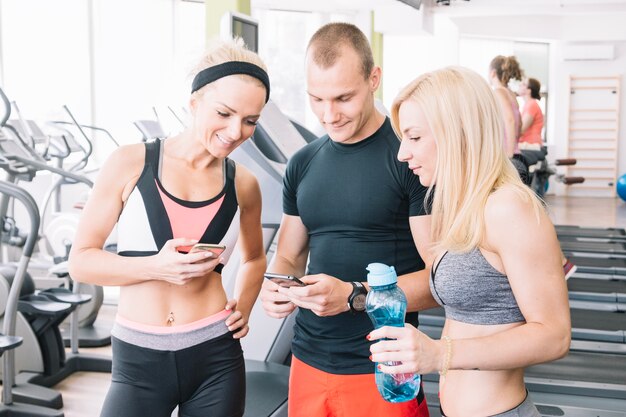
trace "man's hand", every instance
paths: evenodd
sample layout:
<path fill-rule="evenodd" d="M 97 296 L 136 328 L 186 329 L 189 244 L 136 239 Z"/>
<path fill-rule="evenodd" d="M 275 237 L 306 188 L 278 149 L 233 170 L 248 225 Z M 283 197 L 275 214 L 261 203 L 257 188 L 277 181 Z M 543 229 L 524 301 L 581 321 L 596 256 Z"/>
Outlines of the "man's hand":
<path fill-rule="evenodd" d="M 333 316 L 349 310 L 348 300 L 353 288 L 351 283 L 342 281 L 332 276 L 324 274 L 318 274 L 305 276 L 299 279 L 308 285 L 301 287 L 279 288 L 278 292 L 283 295 L 294 304 L 301 308 L 305 308 L 310 310 L 320 317 L 329 316 Z"/>
<path fill-rule="evenodd" d="M 262 302 L 262 307 L 269 316 L 280 319 L 286 317 L 295 310 L 296 306 L 290 299 L 289 297 L 279 292 L 280 286 L 268 279 L 264 279 L 259 296 Z"/>

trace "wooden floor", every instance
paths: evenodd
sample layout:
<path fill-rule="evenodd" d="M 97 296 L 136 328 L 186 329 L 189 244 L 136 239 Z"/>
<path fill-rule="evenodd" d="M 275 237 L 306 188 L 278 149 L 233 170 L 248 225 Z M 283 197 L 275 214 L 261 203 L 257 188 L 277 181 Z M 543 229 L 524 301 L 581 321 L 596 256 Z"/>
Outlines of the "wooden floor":
<path fill-rule="evenodd" d="M 77 372 L 54 387 L 62 393 L 64 405 L 64 413 L 65 417 L 94 417 L 98 416 L 107 391 L 110 384 L 110 374 L 89 372 Z"/>
<path fill-rule="evenodd" d="M 548 196 L 546 199 L 551 217 L 555 224 L 572 225 L 576 225 L 584 227 L 611 227 L 626 228 L 626 203 L 620 199 L 598 198 L 561 197 Z"/>
<path fill-rule="evenodd" d="M 626 228 L 626 203 L 618 199 L 549 197 L 545 198 L 549 206 L 550 216 L 555 224 L 579 225 L 585 227 L 615 227 Z M 65 417 L 94 417 L 98 416 L 110 382 L 110 374 L 105 374 L 80 372 L 75 374 L 55 386 L 63 395 Z M 110 347 L 87 349 L 81 349 L 81 352 L 86 353 L 92 352 L 110 356 L 111 351 Z M 102 311 L 103 316 L 109 319 L 115 315 L 115 305 L 104 305 Z"/>
<path fill-rule="evenodd" d="M 107 391 L 110 384 L 111 373 L 82 372 L 77 372 L 59 383 L 53 388 L 61 392 L 64 405 L 63 409 L 65 417 L 94 417 L 98 416 Z M 101 307 L 96 323 L 113 323 L 116 312 L 116 306 L 106 304 Z M 102 356 L 111 357 L 111 346 L 93 348 L 80 348 L 80 354 L 96 354 Z M 65 352 L 69 352 L 68 348 Z"/>

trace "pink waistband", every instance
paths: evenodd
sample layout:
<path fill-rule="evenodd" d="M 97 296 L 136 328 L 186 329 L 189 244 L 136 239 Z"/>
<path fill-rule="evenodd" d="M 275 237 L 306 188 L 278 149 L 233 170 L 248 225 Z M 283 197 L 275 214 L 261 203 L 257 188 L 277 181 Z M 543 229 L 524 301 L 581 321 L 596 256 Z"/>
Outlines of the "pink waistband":
<path fill-rule="evenodd" d="M 159 326 L 144 324 L 127 319 L 119 315 L 116 315 L 116 322 L 121 325 L 127 328 L 147 333 L 164 334 L 181 333 L 196 330 L 226 319 L 232 312 L 232 310 L 223 310 L 215 314 L 193 322 L 180 325 L 168 326 Z"/>

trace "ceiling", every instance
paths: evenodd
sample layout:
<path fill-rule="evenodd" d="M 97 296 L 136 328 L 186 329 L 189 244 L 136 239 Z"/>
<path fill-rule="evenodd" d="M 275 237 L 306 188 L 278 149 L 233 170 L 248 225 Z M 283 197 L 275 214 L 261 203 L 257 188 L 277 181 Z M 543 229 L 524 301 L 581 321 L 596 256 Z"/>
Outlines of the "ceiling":
<path fill-rule="evenodd" d="M 528 38 L 532 35 L 535 40 L 558 40 L 578 42 L 585 41 L 626 41 L 626 0 L 450 0 L 450 6 L 439 5 L 436 0 L 422 0 L 419 12 L 398 0 L 250 0 L 253 8 L 297 11 L 355 13 L 366 11 L 373 11 L 392 23 L 386 26 L 395 26 L 399 32 L 405 32 L 413 26 L 425 16 L 436 17 L 447 17 L 455 23 L 461 33 L 479 36 L 500 36 L 506 38 Z"/>
<path fill-rule="evenodd" d="M 626 0 L 469 0 L 450 0 L 450 6 L 437 5 L 436 0 L 422 0 L 421 9 L 428 9 L 435 13 L 442 13 L 460 16 L 527 15 L 540 15 L 597 14 L 620 12 L 626 13 Z M 256 0 L 251 0 L 252 7 L 286 10 L 309 11 L 350 11 L 375 10 L 381 7 L 402 3 L 398 0 Z"/>

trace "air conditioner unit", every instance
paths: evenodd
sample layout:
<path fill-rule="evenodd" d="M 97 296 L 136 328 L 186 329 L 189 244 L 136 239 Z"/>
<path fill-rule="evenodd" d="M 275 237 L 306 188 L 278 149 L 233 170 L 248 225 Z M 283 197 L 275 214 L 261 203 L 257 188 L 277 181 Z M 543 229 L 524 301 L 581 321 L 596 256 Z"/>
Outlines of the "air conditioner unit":
<path fill-rule="evenodd" d="M 421 5 L 422 1 L 423 0 L 397 0 L 408 5 L 416 9 L 419 9 Z"/>
<path fill-rule="evenodd" d="M 563 58 L 565 61 L 588 60 L 615 60 L 615 48 L 613 44 L 581 44 L 579 45 L 565 45 L 563 48 Z"/>
<path fill-rule="evenodd" d="M 429 11 L 429 7 L 422 7 L 419 11 L 417 8 L 407 7 L 408 3 L 403 0 L 399 0 L 398 2 L 388 3 L 383 6 L 377 7 L 375 11 L 374 30 L 383 34 L 398 35 L 432 35 L 434 30 L 433 13 Z"/>

